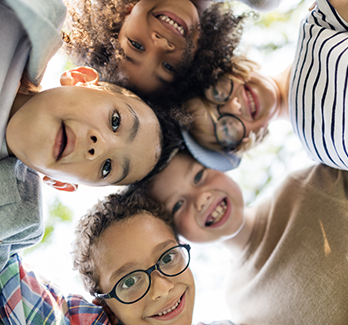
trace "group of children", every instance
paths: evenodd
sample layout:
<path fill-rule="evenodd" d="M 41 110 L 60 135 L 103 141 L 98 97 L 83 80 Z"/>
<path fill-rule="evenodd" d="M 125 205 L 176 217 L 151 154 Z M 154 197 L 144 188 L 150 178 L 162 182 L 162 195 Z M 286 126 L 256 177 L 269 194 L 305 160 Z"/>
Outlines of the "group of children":
<path fill-rule="evenodd" d="M 66 13 L 65 5 L 59 0 L 38 0 L 29 3 L 24 0 L 0 0 L 0 44 L 6 44 L 1 60 L 0 112 L 1 116 L 0 178 L 1 182 L 0 233 L 0 319 L 6 324 L 156 324 L 163 323 L 191 325 L 194 305 L 195 287 L 190 267 L 190 247 L 178 239 L 178 234 L 192 242 L 223 242 L 231 251 L 233 263 L 227 297 L 232 321 L 237 324 L 343 324 L 348 317 L 344 302 L 348 296 L 345 288 L 347 269 L 345 236 L 348 216 L 347 181 L 346 162 L 344 114 L 347 73 L 345 56 L 348 8 L 342 1 L 320 0 L 304 23 L 294 67 L 273 78 L 258 73 L 256 64 L 243 57 L 232 56 L 239 39 L 244 15 L 237 17 L 215 5 L 205 11 L 211 1 L 167 0 L 82 1 L 68 6 L 72 19 L 69 32 L 62 33 L 68 49 L 78 60 L 92 66 L 75 68 L 62 74 L 60 87 L 40 92 L 39 85 L 48 61 L 61 44 L 60 30 Z M 74 246 L 74 263 L 81 275 L 86 289 L 97 298 L 94 306 L 75 294 L 64 297 L 57 287 L 34 273 L 17 254 L 18 250 L 40 242 L 43 232 L 39 175 L 35 171 L 42 172 L 46 184 L 65 191 L 75 191 L 78 183 L 96 186 L 133 184 L 123 193 L 110 196 L 95 206 L 78 224 Z M 318 165 L 289 176 L 272 197 L 257 207 L 245 209 L 241 192 L 237 184 L 221 171 L 238 165 L 240 158 L 236 153 L 262 139 L 271 118 L 287 116 L 289 108 L 291 122 L 309 151 L 328 166 Z M 180 139 L 174 118 L 183 122 L 191 113 L 193 122 L 190 132 L 182 131 L 187 149 L 178 150 Z M 189 99 L 183 106 L 185 112 L 171 105 L 159 106 L 165 97 L 174 101 L 174 90 L 180 100 Z M 247 3 L 253 7 L 275 5 L 272 1 L 254 1 Z M 221 158 L 227 160 L 226 167 L 219 167 Z M 321 65 L 336 67 L 327 70 L 316 68 Z M 171 114 L 160 113 L 165 106 Z M 233 323 L 221 320 L 218 325 Z"/>

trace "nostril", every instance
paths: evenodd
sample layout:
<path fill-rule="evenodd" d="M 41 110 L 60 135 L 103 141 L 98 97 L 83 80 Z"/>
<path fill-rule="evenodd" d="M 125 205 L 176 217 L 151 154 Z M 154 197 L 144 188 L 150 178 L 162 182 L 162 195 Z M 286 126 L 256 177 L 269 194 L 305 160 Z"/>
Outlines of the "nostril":
<path fill-rule="evenodd" d="M 91 140 L 95 143 L 97 142 L 97 137 L 95 136 L 91 136 Z M 93 150 L 93 149 L 92 148 L 92 150 Z"/>
<path fill-rule="evenodd" d="M 155 33 L 155 37 L 158 39 L 160 39 L 160 36 L 156 34 Z"/>
<path fill-rule="evenodd" d="M 94 149 L 90 149 L 89 152 L 91 155 L 94 155 Z"/>

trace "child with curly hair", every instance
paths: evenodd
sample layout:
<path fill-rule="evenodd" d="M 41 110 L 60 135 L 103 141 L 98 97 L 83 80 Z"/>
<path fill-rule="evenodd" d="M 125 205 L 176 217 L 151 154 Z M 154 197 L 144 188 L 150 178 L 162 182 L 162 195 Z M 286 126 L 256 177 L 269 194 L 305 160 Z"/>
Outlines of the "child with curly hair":
<path fill-rule="evenodd" d="M 232 11 L 216 4 L 205 10 L 212 2 L 199 0 L 110 0 L 86 1 L 73 2 L 69 7 L 72 19 L 69 33 L 66 36 L 68 51 L 74 55 L 78 63 L 91 66 L 100 72 L 102 76 L 141 95 L 162 94 L 164 90 L 170 90 L 168 86 L 174 86 L 170 93 L 174 100 L 177 91 L 189 93 L 191 89 L 180 85 L 183 81 L 188 86 L 193 69 L 201 69 L 201 79 L 210 79 L 213 69 L 224 64 L 226 57 L 231 57 L 234 49 L 239 41 L 239 36 L 244 15 L 234 16 Z M 250 6 L 269 9 L 280 1 L 246 1 Z M 168 102 L 168 95 L 163 96 Z"/>
<path fill-rule="evenodd" d="M 108 313 L 110 319 L 118 319 L 120 324 L 128 325 L 157 324 L 163 322 L 175 325 L 191 325 L 194 306 L 195 292 L 195 285 L 193 276 L 189 267 L 190 261 L 190 246 L 179 241 L 170 213 L 166 211 L 164 206 L 137 193 L 128 192 L 121 194 L 112 194 L 92 208 L 90 212 L 80 220 L 77 226 L 73 255 L 75 268 L 79 271 L 85 287 L 92 295 L 101 299 L 100 303 Z M 228 321 L 218 321 L 210 325 L 233 325 Z"/>

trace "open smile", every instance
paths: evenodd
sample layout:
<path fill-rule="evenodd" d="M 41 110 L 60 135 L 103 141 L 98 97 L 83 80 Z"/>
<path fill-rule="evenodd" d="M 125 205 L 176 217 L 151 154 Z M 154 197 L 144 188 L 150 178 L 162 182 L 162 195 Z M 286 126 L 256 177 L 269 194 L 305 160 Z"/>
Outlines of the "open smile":
<path fill-rule="evenodd" d="M 248 103 L 248 110 L 250 117 L 254 120 L 256 117 L 258 110 L 258 104 L 255 98 L 255 95 L 250 88 L 245 85 L 244 87 Z"/>
<path fill-rule="evenodd" d="M 183 295 L 170 306 L 160 310 L 159 312 L 149 317 L 159 320 L 163 320 L 163 321 L 172 319 L 173 318 L 180 314 L 183 310 L 185 306 L 186 297 L 185 292 Z"/>
<path fill-rule="evenodd" d="M 219 227 L 223 225 L 227 221 L 229 217 L 231 212 L 231 208 L 230 204 L 227 199 L 228 198 L 224 198 L 215 206 L 214 210 L 210 213 L 206 219 L 205 223 L 205 227 Z"/>
<path fill-rule="evenodd" d="M 183 37 L 186 37 L 188 33 L 188 29 L 186 23 L 181 19 L 174 14 L 169 12 L 162 12 L 160 13 L 154 13 L 153 15 L 162 22 L 165 27 L 175 33 L 178 34 Z"/>

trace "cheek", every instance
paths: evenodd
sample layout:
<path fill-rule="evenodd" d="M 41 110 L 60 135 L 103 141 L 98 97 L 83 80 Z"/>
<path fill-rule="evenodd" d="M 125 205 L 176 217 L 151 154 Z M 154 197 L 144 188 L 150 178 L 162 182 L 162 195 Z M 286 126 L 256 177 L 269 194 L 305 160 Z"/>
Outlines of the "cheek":
<path fill-rule="evenodd" d="M 197 241 L 193 239 L 195 239 L 200 230 L 200 228 L 195 219 L 194 214 L 193 212 L 184 211 L 186 212 L 182 213 L 177 217 L 175 217 L 174 221 L 180 235 L 181 235 L 185 238 L 190 241 Z"/>

